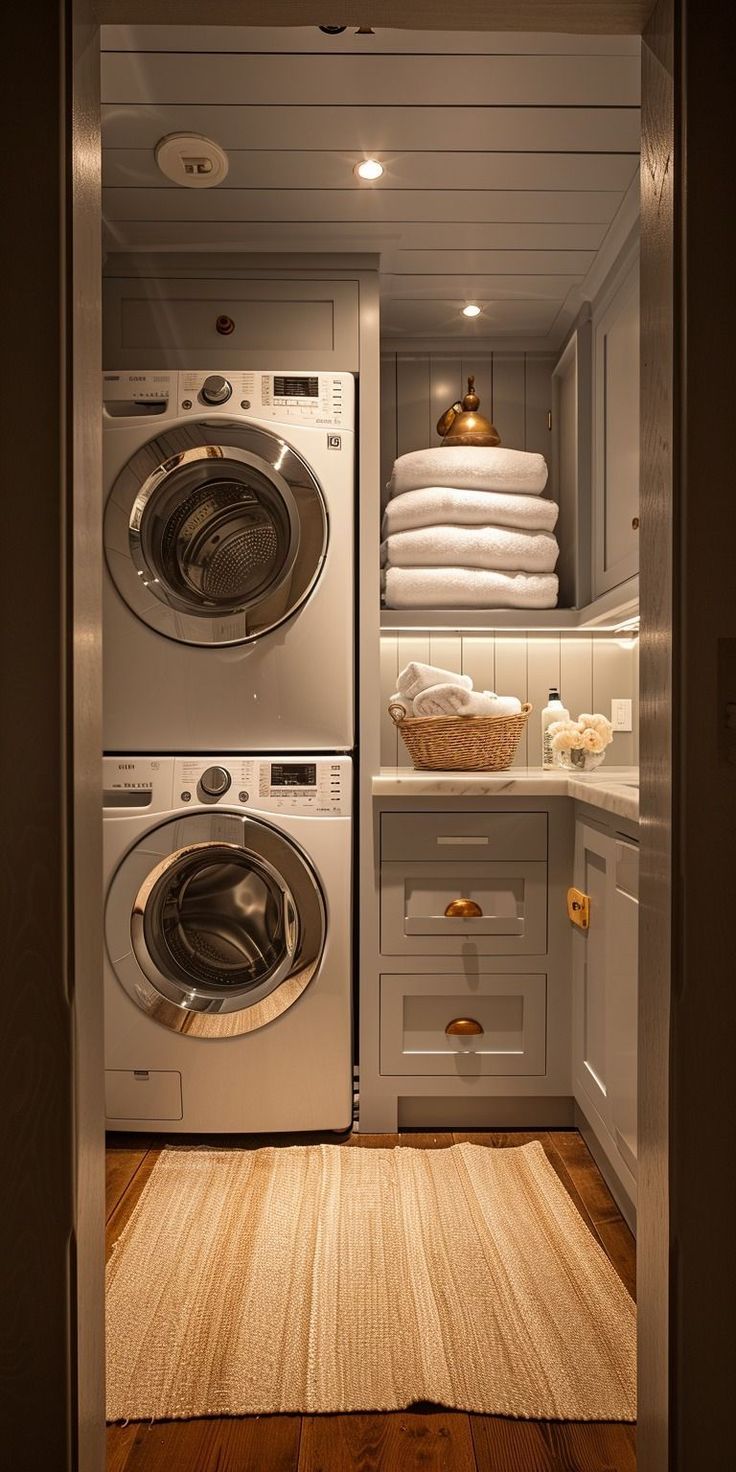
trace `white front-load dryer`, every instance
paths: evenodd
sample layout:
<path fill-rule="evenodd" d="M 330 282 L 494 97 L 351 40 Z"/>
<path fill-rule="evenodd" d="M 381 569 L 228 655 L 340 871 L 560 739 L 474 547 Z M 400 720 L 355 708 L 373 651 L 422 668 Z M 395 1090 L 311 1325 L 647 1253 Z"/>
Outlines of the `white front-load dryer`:
<path fill-rule="evenodd" d="M 103 683 L 104 751 L 113 752 L 205 753 L 212 750 L 298 752 L 351 750 L 354 740 L 354 381 L 352 375 L 311 372 L 179 372 L 105 373 L 103 377 L 104 532 Z"/>
<path fill-rule="evenodd" d="M 280 1132 L 346 1129 L 352 1119 L 351 932 L 351 831 L 352 763 L 348 757 L 109 757 L 104 759 L 105 958 L 104 962 L 106 1115 L 108 1129 L 190 1132 Z"/>

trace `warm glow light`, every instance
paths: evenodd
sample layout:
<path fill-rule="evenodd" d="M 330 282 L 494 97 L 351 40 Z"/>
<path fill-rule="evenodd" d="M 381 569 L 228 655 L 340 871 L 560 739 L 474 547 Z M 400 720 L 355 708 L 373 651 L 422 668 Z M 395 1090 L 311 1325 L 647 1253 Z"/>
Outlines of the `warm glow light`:
<path fill-rule="evenodd" d="M 468 304 L 462 309 L 463 315 L 470 318 L 474 318 L 480 315 L 481 311 L 481 307 L 475 304 Z"/>
<path fill-rule="evenodd" d="M 384 171 L 383 166 L 377 159 L 369 158 L 358 163 L 355 167 L 354 172 L 361 178 L 365 180 L 372 181 L 376 180 L 381 177 Z"/>

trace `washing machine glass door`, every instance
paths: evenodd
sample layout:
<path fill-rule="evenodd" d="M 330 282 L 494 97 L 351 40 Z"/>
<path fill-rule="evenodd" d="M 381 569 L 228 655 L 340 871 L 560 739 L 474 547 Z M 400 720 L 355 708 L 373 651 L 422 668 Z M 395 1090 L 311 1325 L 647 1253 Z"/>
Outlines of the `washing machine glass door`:
<path fill-rule="evenodd" d="M 295 614 L 314 588 L 324 563 L 328 532 L 327 512 L 319 484 L 303 458 L 277 435 L 227 420 L 193 422 L 162 433 L 133 455 L 113 485 L 105 511 L 105 543 L 107 562 L 119 592 L 136 615 L 162 635 L 196 645 L 229 644 L 260 638 Z"/>
<path fill-rule="evenodd" d="M 269 824 L 220 813 L 200 814 L 163 825 L 125 860 L 115 879 L 112 930 L 128 921 L 128 956 L 115 966 L 120 981 L 139 1006 L 171 1029 L 199 1036 L 230 1036 L 256 1029 L 275 1019 L 296 1001 L 312 979 L 321 959 L 325 938 L 325 908 L 318 879 L 303 851 Z M 108 927 L 110 956 L 121 948 Z M 158 858 L 155 851 L 164 847 L 170 851 Z"/>

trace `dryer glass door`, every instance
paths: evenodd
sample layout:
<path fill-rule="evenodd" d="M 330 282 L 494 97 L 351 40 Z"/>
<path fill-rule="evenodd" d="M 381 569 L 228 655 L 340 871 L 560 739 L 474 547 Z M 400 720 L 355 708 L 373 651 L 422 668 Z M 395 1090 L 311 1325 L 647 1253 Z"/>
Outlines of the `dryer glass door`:
<path fill-rule="evenodd" d="M 259 638 L 292 616 L 309 596 L 319 576 L 326 552 L 328 526 L 324 501 L 318 482 L 300 455 L 276 435 L 232 421 L 190 423 L 161 434 L 134 455 L 116 479 L 104 514 L 107 563 L 121 595 L 141 620 L 165 636 L 193 644 L 228 644 Z"/>
<path fill-rule="evenodd" d="M 325 940 L 325 909 L 319 883 L 310 862 L 296 844 L 266 822 L 218 812 L 212 815 L 202 813 L 161 825 L 127 856 L 114 879 L 108 909 L 108 950 L 120 982 L 139 1007 L 173 1030 L 201 1036 L 229 1036 L 251 1031 L 273 1020 L 294 1003 L 310 982 L 320 962 Z"/>

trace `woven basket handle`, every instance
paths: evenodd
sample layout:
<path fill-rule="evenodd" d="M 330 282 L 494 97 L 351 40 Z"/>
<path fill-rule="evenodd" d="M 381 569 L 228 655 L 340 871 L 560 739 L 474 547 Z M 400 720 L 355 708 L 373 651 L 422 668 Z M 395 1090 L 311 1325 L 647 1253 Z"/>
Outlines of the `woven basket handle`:
<path fill-rule="evenodd" d="M 399 726 L 406 717 L 406 711 L 404 706 L 395 702 L 388 705 L 388 712 L 395 725 Z"/>
<path fill-rule="evenodd" d="M 527 702 L 522 705 L 520 714 L 526 716 L 532 711 L 533 707 L 531 703 Z"/>

